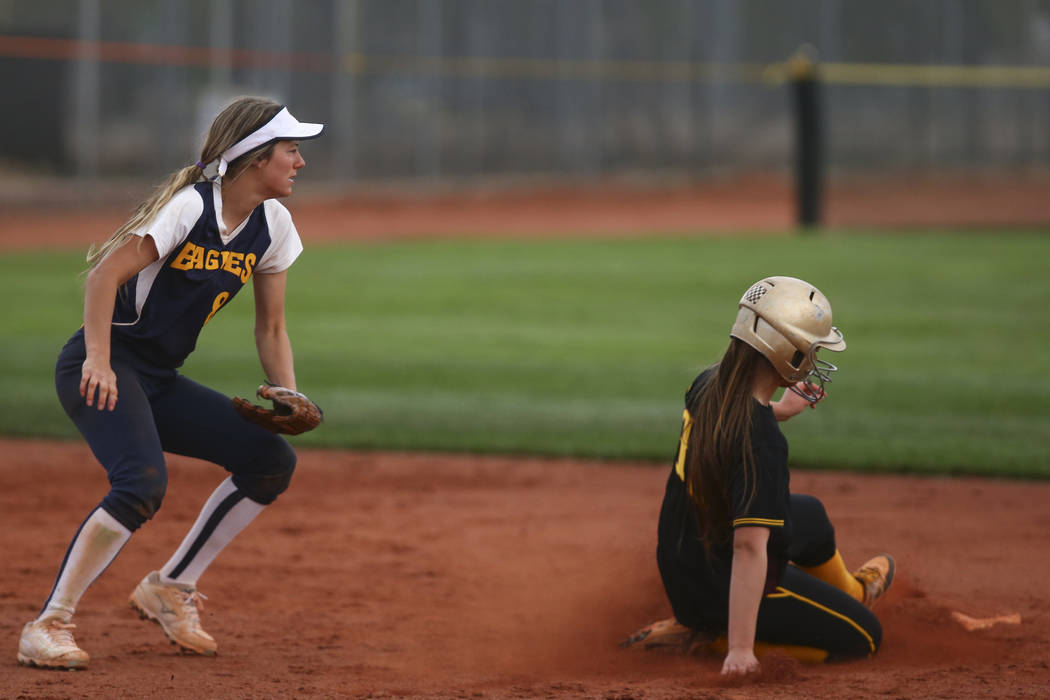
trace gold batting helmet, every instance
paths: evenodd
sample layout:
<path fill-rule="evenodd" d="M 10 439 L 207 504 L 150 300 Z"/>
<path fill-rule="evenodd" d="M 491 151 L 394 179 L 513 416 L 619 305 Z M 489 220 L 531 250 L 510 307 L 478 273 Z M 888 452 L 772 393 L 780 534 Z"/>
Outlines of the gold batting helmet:
<path fill-rule="evenodd" d="M 750 287 L 740 300 L 738 315 L 730 334 L 751 346 L 765 356 L 784 380 L 792 385 L 800 381 L 819 384 L 818 392 L 798 392 L 811 401 L 817 401 L 823 394 L 823 384 L 831 382 L 830 373 L 837 370 L 834 364 L 816 358 L 817 349 L 824 348 L 834 351 L 843 351 L 846 346 L 842 333 L 832 325 L 832 310 L 827 298 L 814 286 L 797 278 L 782 276 L 764 278 Z"/>

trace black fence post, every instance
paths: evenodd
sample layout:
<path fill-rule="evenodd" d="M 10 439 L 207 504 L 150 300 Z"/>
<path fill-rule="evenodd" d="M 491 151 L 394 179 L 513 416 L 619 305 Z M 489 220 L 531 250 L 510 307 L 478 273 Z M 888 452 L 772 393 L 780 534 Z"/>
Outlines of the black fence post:
<path fill-rule="evenodd" d="M 823 159 L 823 123 L 821 107 L 821 85 L 818 66 L 812 55 L 812 51 L 800 50 L 789 61 L 789 76 L 795 112 L 795 174 L 797 222 L 803 230 L 820 227 L 822 220 L 824 166 Z"/>

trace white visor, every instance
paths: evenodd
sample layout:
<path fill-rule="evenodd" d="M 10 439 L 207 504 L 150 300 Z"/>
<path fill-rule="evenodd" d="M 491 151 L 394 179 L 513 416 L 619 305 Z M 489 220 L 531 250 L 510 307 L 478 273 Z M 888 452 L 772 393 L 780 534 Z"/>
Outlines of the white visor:
<path fill-rule="evenodd" d="M 315 138 L 319 136 L 324 128 L 324 124 L 300 122 L 291 115 L 285 106 L 268 122 L 229 148 L 220 156 L 218 168 L 218 175 L 223 176 L 227 169 L 228 164 L 237 158 L 259 147 L 278 140 L 298 140 Z"/>

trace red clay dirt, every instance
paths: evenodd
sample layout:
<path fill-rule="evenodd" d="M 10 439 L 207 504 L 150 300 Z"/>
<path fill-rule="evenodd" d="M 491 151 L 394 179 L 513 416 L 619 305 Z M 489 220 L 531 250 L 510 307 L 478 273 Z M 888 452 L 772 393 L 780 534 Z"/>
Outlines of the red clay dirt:
<path fill-rule="evenodd" d="M 126 599 L 141 576 L 165 562 L 224 473 L 212 464 L 171 457 L 168 497 L 156 518 L 138 533 L 80 602 L 76 638 L 93 657 L 90 670 L 74 673 L 21 668 L 14 661 L 20 629 L 46 597 L 69 538 L 107 490 L 105 476 L 85 445 L 0 438 L 0 698 L 332 698 L 355 697 L 496 698 L 891 698 L 1050 697 L 1050 561 L 1045 537 L 1050 528 L 1050 483 L 795 472 L 792 490 L 819 495 L 836 523 L 840 546 L 851 567 L 882 550 L 897 556 L 898 580 L 877 611 L 884 627 L 884 647 L 870 660 L 827 666 L 805 666 L 786 658 L 766 658 L 761 676 L 730 685 L 719 679 L 720 658 L 620 649 L 617 643 L 640 626 L 670 614 L 655 565 L 656 520 L 668 465 L 494 457 L 303 450 L 292 487 L 221 555 L 199 584 L 208 598 L 202 621 L 220 644 L 217 658 L 177 654 L 155 625 L 138 620 Z M 305 240 L 375 240 L 432 235 L 619 234 L 742 229 L 789 232 L 792 196 L 786 186 L 761 181 L 745 186 L 643 193 L 503 194 L 468 198 L 291 200 L 290 204 Z M 1042 224 L 1050 219 L 1043 185 L 988 187 L 986 183 L 941 189 L 928 201 L 913 188 L 895 200 L 883 189 L 847 191 L 829 202 L 829 224 Z M 14 207 L 0 221 L 0 250 L 86 245 L 101 240 L 124 218 L 128 208 L 74 212 L 57 206 L 42 214 Z M 974 618 L 1019 614 L 1021 622 L 970 632 L 951 616 L 955 611 Z"/>
<path fill-rule="evenodd" d="M 552 188 L 491 189 L 466 192 L 439 190 L 411 193 L 371 190 L 310 189 L 306 181 L 287 203 L 306 244 L 319 241 L 369 241 L 452 236 L 556 237 L 568 234 L 579 236 L 695 235 L 699 232 L 718 233 L 756 232 L 768 234 L 787 233 L 795 229 L 794 194 L 789 182 L 777 177 L 746 177 L 701 184 L 683 184 L 660 187 L 616 185 Z M 1050 175 L 1044 174 L 1021 178 L 989 177 L 919 177 L 871 180 L 840 178 L 828 186 L 824 219 L 827 226 L 853 228 L 894 227 L 948 227 L 1045 226 L 1050 220 Z M 82 248 L 104 239 L 128 218 L 138 198 L 149 194 L 147 189 L 98 192 L 41 184 L 33 186 L 11 184 L 0 172 L 0 184 L 7 193 L 0 202 L 0 250 L 77 246 Z M 92 205 L 72 207 L 71 202 Z"/>
<path fill-rule="evenodd" d="M 92 656 L 90 670 L 73 673 L 22 668 L 14 662 L 19 631 L 45 598 L 69 537 L 106 490 L 105 476 L 85 445 L 0 439 L 0 550 L 5 554 L 0 576 L 0 697 L 9 698 L 336 698 L 349 697 L 510 698 L 542 697 L 639 698 L 1046 697 L 1050 690 L 1050 601 L 1045 594 L 1050 568 L 1045 552 L 1050 484 L 795 472 L 792 489 L 821 496 L 836 523 L 840 546 L 850 566 L 883 549 L 897 556 L 898 580 L 877 609 L 884 626 L 884 646 L 873 659 L 835 665 L 806 666 L 785 658 L 766 658 L 761 677 L 728 686 L 719 679 L 720 658 L 619 649 L 618 642 L 637 628 L 669 614 L 655 566 L 655 526 L 668 465 L 452 455 L 393 454 L 303 450 L 292 488 L 222 553 L 199 584 L 208 597 L 202 620 L 220 644 L 217 658 L 179 655 L 154 624 L 141 621 L 126 602 L 139 577 L 165 562 L 224 473 L 207 462 L 171 457 L 168 497 L 156 518 L 141 529 L 85 596 L 76 615 L 78 641 Z M 950 617 L 955 610 L 976 618 L 1018 612 L 1022 622 L 970 633 Z"/>

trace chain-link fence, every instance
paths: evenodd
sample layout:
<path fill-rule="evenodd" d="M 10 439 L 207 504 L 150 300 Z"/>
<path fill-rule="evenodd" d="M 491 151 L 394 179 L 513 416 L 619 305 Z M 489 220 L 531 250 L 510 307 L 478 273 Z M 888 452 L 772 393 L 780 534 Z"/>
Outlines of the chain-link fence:
<path fill-rule="evenodd" d="M 285 103 L 303 120 L 327 122 L 327 139 L 305 149 L 313 172 L 334 180 L 412 180 L 529 177 L 586 178 L 628 173 L 790 172 L 793 148 L 791 102 L 781 65 L 804 44 L 813 47 L 825 69 L 826 158 L 833 172 L 1042 169 L 1050 164 L 1050 5 L 1044 0 L 540 0 L 0 0 L 0 73 L 4 86 L 0 162 L 39 171 L 87 176 L 158 175 L 195 160 L 206 126 L 223 101 L 238 94 L 264 94 Z"/>

